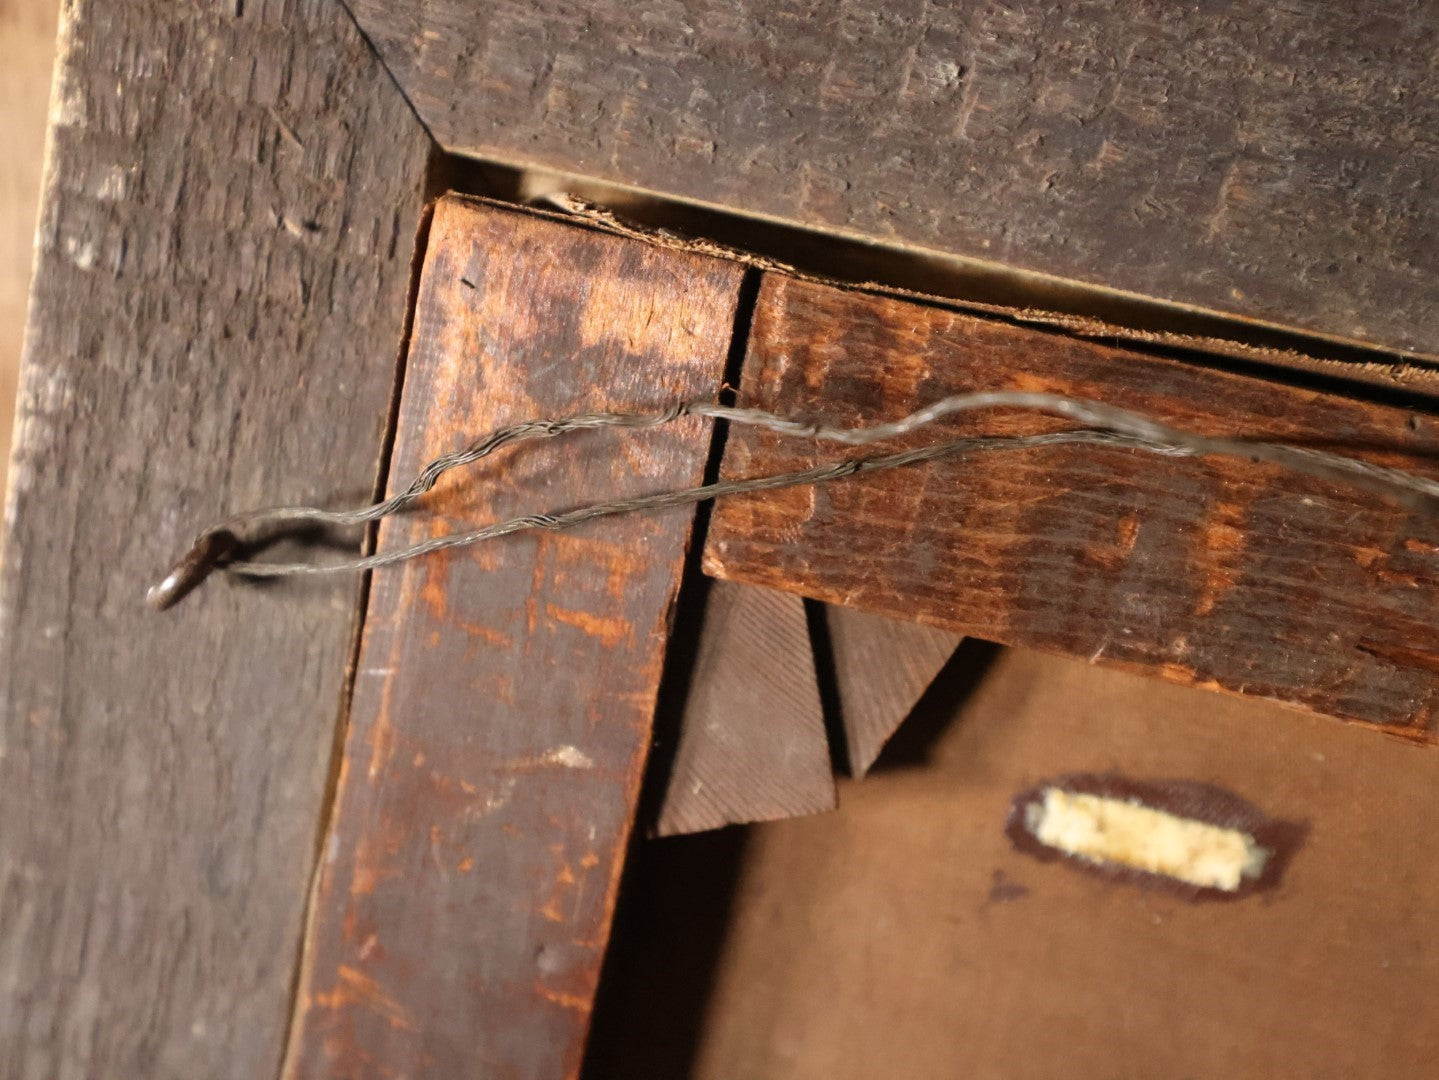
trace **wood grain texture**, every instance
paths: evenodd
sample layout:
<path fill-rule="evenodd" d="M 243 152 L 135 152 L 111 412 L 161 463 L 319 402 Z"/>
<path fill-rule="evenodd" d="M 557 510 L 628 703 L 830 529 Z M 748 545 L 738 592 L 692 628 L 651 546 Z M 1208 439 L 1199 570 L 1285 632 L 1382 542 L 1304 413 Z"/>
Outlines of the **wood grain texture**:
<path fill-rule="evenodd" d="M 208 519 L 259 503 L 361 500 L 371 494 L 388 415 L 430 142 L 341 7 L 325 2 L 208 6 L 77 1 L 65 13 L 6 519 L 0 646 L 4 669 L 0 761 L 0 1072 L 8 1077 L 257 1077 L 278 1069 L 355 611 L 353 586 L 210 586 L 162 618 L 144 605 L 144 590 Z"/>
<path fill-rule="evenodd" d="M 1157 1 L 1003 4 L 947 0 L 796 0 L 778 5 L 712 0 L 617 0 L 580 4 L 567 0 L 436 0 L 422 5 L 355 0 L 357 17 L 438 139 L 450 150 L 554 168 L 813 226 L 929 248 L 1232 314 L 1429 354 L 1438 353 L 1439 210 L 1430 196 L 1439 176 L 1439 9 L 1423 0 L 1259 6 L 1234 0 L 1180 7 Z"/>
<path fill-rule="evenodd" d="M 288 1076 L 561 1077 L 577 1071 L 651 730 L 668 626 L 694 513 L 684 510 L 614 519 L 571 532 L 529 534 L 425 558 L 375 574 L 336 803 L 311 921 Z M 524 419 L 597 409 L 650 408 L 716 392 L 724 369 L 742 270 L 713 259 L 657 251 L 644 244 L 450 198 L 439 203 L 430 234 L 391 474 L 401 486 L 427 461 L 491 428 Z M 708 452 L 709 425 L 688 420 L 650 433 L 589 432 L 511 450 L 443 483 L 422 513 L 388 520 L 379 535 L 382 551 L 499 518 L 697 483 Z"/>
<path fill-rule="evenodd" d="M 802 599 L 791 594 L 720 581 L 710 583 L 696 655 L 682 714 L 676 752 L 655 831 L 665 836 L 826 811 L 835 807 L 835 787 L 807 620 Z"/>
<path fill-rule="evenodd" d="M 1194 684 L 1265 697 L 1372 724 L 1423 741 L 1439 739 L 1439 630 L 1432 615 L 1439 570 L 1439 523 L 1353 489 L 1242 460 L 1173 460 L 1134 451 L 1065 447 L 948 460 L 890 473 L 721 502 L 706 547 L 706 571 L 998 641 L 1069 653 Z M 743 402 L 842 425 L 895 418 L 953 392 L 1010 387 L 1102 400 L 1205 433 L 1232 433 L 1353 450 L 1369 460 L 1436 475 L 1439 427 L 1431 417 L 947 311 L 770 277 L 763 284 L 744 369 Z M 728 475 L 765 474 L 815 462 L 815 445 L 739 429 L 727 442 L 723 470 Z M 1065 426 L 1031 414 L 996 413 L 944 423 L 909 436 L 904 446 L 965 433 L 1026 434 Z"/>
<path fill-rule="evenodd" d="M 909 714 L 918 700 L 964 638 L 960 633 L 874 614 L 849 607 L 830 605 L 823 610 L 832 655 L 849 770 L 853 777 L 863 777 L 879 756 L 886 742 Z"/>
<path fill-rule="evenodd" d="M 1118 1077 L 1428 1078 L 1439 1039 L 1439 1010 L 1416 1008 L 1439 978 L 1439 941 L 1432 932 L 1432 897 L 1439 888 L 1439 834 L 1426 827 L 1439 774 L 1439 755 L 1269 703 L 1226 698 L 1025 650 L 997 650 L 982 679 L 960 698 L 928 698 L 934 709 L 923 739 L 911 742 L 920 759 L 842 785 L 838 813 L 755 826 L 732 882 L 709 880 L 708 895 L 722 897 L 730 916 L 716 929 L 682 841 L 646 852 L 648 890 L 624 900 L 648 912 L 606 989 L 616 999 L 594 1031 L 609 1077 L 683 1076 L 703 1080 L 761 1077 L 836 1080 L 963 1078 L 970 1080 L 1113 1080 Z M 1014 795 L 1047 777 L 1113 770 L 1134 778 L 1185 779 L 1223 786 L 1284 820 L 1309 822 L 1309 833 L 1275 891 L 1234 902 L 1192 903 L 1169 893 L 1113 883 L 1015 851 L 1003 831 Z M 678 1037 L 669 1027 L 656 1036 L 654 1016 L 685 997 L 693 967 L 675 965 L 674 956 L 703 956 L 709 939 L 717 952 L 702 1019 L 684 1070 L 647 1069 L 656 1043 Z"/>

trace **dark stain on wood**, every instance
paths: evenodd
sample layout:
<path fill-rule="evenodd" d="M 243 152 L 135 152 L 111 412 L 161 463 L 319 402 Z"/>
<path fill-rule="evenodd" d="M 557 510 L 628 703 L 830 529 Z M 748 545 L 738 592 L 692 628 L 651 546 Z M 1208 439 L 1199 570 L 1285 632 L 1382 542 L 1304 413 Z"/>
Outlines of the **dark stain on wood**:
<path fill-rule="evenodd" d="M 691 833 L 729 825 L 778 819 L 831 810 L 836 804 L 835 787 L 803 600 L 792 594 L 722 581 L 710 583 L 696 655 L 682 715 L 676 752 L 655 831 L 662 836 Z"/>
<path fill-rule="evenodd" d="M 668 627 L 693 514 L 684 508 L 659 515 L 614 518 L 565 534 L 529 534 L 444 553 L 375 574 L 339 788 L 313 912 L 288 1075 L 573 1076 L 579 1064 L 648 744 Z M 715 393 L 722 375 L 742 270 L 711 259 L 658 252 L 639 243 L 447 198 L 436 209 L 419 299 L 392 474 L 401 485 L 426 461 L 486 430 L 522 419 L 596 409 L 650 408 Z M 593 432 L 515 448 L 441 484 L 423 513 L 387 520 L 378 541 L 383 551 L 524 511 L 539 511 L 699 482 L 709 447 L 709 424 L 689 419 L 648 433 Z"/>
<path fill-rule="evenodd" d="M 436 137 L 450 149 L 500 161 L 535 164 L 865 237 L 910 245 L 1397 349 L 1438 353 L 1439 210 L 1429 195 L 1439 184 L 1439 67 L 1439 8 L 1422 0 L 1386 0 L 1361 7 L 1335 0 L 1290 7 L 1228 0 L 1185 7 L 1154 2 L 979 4 L 951 0 L 839 5 L 813 0 L 774 5 L 606 0 L 578 8 L 556 0 L 522 4 L 443 0 L 418 5 L 355 0 L 355 15 Z"/>
<path fill-rule="evenodd" d="M 356 502 L 372 495 L 388 417 L 431 142 L 341 6 L 310 3 L 255 4 L 238 20 L 218 5 L 77 2 L 66 4 L 5 535 L 0 795 L 0 1074 L 16 1079 L 64 1076 L 266 1077 L 279 1069 L 302 923 L 356 612 L 355 588 L 333 582 L 262 589 L 214 582 L 163 617 L 145 607 L 144 592 L 205 522 L 242 508 L 279 502 Z"/>
<path fill-rule="evenodd" d="M 906 470 L 721 502 L 706 547 L 706 571 L 1005 643 L 1063 652 L 1196 685 L 1267 697 L 1429 741 L 1436 737 L 1436 682 L 1419 658 L 1439 654 L 1433 611 L 1439 522 L 1353 489 L 1247 461 L 1170 459 L 1138 452 L 1069 447 L 951 459 Z M 1351 449 L 1364 459 L 1435 475 L 1436 443 L 1426 424 L 1415 431 L 1405 410 L 1202 368 L 1145 353 L 771 276 L 764 283 L 745 362 L 743 403 L 845 424 L 894 418 L 953 392 L 1004 387 L 1051 391 L 1137 409 L 1195 430 Z M 725 475 L 759 474 L 806 466 L 818 459 L 814 445 L 738 428 L 725 447 Z M 1065 426 L 1029 415 L 994 412 L 914 434 L 903 446 L 962 433 L 1022 434 Z"/>

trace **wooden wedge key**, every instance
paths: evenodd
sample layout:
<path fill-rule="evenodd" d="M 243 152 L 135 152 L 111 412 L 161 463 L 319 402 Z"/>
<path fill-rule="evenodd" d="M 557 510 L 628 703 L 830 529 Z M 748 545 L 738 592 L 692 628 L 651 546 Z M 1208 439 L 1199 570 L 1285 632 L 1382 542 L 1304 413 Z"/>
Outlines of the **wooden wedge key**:
<path fill-rule="evenodd" d="M 852 776 L 862 778 L 878 759 L 883 747 L 963 640 L 963 634 L 836 605 L 825 605 L 824 614 L 833 660 L 849 770 Z"/>
<path fill-rule="evenodd" d="M 727 825 L 786 818 L 833 809 L 837 799 L 803 600 L 791 594 L 723 581 L 713 581 L 707 598 L 697 655 L 686 698 L 674 762 L 656 829 L 661 836 L 695 832 Z"/>

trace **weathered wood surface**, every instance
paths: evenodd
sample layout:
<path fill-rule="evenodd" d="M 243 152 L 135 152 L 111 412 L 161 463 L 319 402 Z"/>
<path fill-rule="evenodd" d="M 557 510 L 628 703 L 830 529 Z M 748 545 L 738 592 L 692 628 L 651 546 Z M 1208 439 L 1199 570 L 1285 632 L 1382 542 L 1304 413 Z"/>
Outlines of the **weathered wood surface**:
<path fill-rule="evenodd" d="M 1439 634 L 1433 608 L 1439 569 L 1439 523 L 1357 490 L 1246 461 L 1177 459 L 1090 447 L 1059 447 L 947 460 L 893 472 L 724 501 L 716 509 L 706 548 L 707 572 L 947 628 L 983 639 L 1069 653 L 1190 683 L 1260 696 L 1378 725 L 1420 741 L 1438 740 Z M 844 424 L 894 418 L 952 392 L 1006 387 L 1057 392 L 1133 408 L 1202 433 L 1235 433 L 1349 449 L 1369 460 L 1436 475 L 1439 426 L 1432 417 L 928 307 L 770 277 L 763 283 L 743 375 L 741 402 Z M 764 474 L 815 462 L 816 445 L 740 428 L 726 442 L 724 475 Z M 993 413 L 934 426 L 892 446 L 919 444 L 957 432 L 1028 433 L 1065 426 L 1033 414 Z"/>
<path fill-rule="evenodd" d="M 823 611 L 833 662 L 849 771 L 853 777 L 863 777 L 879 757 L 883 747 L 963 640 L 962 634 L 914 622 L 876 615 L 850 607 L 828 604 Z"/>
<path fill-rule="evenodd" d="M 524 534 L 375 573 L 339 785 L 309 932 L 288 1075 L 561 1077 L 577 1071 L 649 740 L 668 627 L 694 513 L 684 508 L 658 515 L 612 518 L 573 532 Z M 716 392 L 723 373 L 741 276 L 737 266 L 448 198 L 437 206 L 427 251 L 391 475 L 401 485 L 430 459 L 506 422 L 594 409 L 647 408 Z M 589 432 L 512 449 L 442 483 L 422 514 L 387 520 L 379 536 L 382 551 L 503 517 L 697 483 L 708 452 L 709 424 L 687 420 L 649 433 Z"/>
<path fill-rule="evenodd" d="M 0 1069 L 7 1078 L 273 1076 L 279 1063 L 356 605 L 352 585 L 254 588 L 215 583 L 163 618 L 145 607 L 144 590 L 209 518 L 256 504 L 364 499 L 373 491 L 400 344 L 430 141 L 341 7 L 327 3 L 208 6 L 80 1 L 66 6 L 7 511 L 0 627 L 3 655 L 0 787 Z"/>
<path fill-rule="evenodd" d="M 1258 6 L 1238 0 L 1183 6 L 1157 2 L 982 4 L 959 0 L 756 5 L 714 0 L 606 0 L 596 3 L 440 0 L 419 5 L 356 0 L 356 16 L 437 138 L 449 149 L 521 164 L 535 164 L 800 223 L 943 251 L 1241 316 L 1423 353 L 1439 354 L 1439 243 L 1439 142 L 1439 8 L 1422 0 Z"/>
<path fill-rule="evenodd" d="M 804 602 L 793 594 L 714 580 L 709 586 L 698 645 L 683 709 L 675 755 L 655 831 L 663 836 L 821 812 L 835 807 L 835 787 Z"/>

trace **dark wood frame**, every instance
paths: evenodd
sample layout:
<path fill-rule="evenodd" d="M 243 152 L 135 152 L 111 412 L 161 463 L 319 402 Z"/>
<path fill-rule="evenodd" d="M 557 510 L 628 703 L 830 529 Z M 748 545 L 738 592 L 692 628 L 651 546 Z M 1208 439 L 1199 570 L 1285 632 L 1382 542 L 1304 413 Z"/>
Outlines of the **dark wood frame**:
<path fill-rule="evenodd" d="M 343 7 L 328 1 L 203 6 L 95 1 L 69 7 L 63 29 L 10 485 L 0 639 L 4 641 L 6 727 L 0 773 L 1 917 L 9 992 L 0 1025 L 0 1070 L 11 1076 L 264 1076 L 277 1074 L 286 1038 L 307 893 L 315 867 L 362 594 L 301 588 L 278 625 L 255 590 L 211 589 L 181 621 L 158 618 L 143 605 L 143 584 L 200 519 L 258 500 L 371 495 L 380 481 L 434 145 Z"/>
<path fill-rule="evenodd" d="M 278 1072 L 290 1021 L 303 918 L 331 789 L 363 593 L 297 587 L 277 624 L 262 591 L 217 585 L 192 598 L 183 619 L 157 618 L 142 605 L 143 588 L 196 523 L 259 502 L 364 497 L 382 487 L 417 243 L 442 170 L 429 129 L 446 104 L 413 91 L 405 36 L 385 31 L 380 4 L 355 8 L 390 62 L 382 63 L 346 8 L 331 0 L 237 1 L 204 8 L 147 1 L 80 0 L 66 11 L 7 511 L 0 627 L 6 677 L 0 751 L 0 1066 L 7 1075 L 262 1076 Z M 1386 293 L 1382 276 L 1359 278 L 1353 292 L 1390 316 L 1369 340 L 1389 348 L 1431 353 L 1421 292 Z M 1342 325 L 1317 325 L 1301 311 L 1293 324 L 1349 338 L 1366 336 L 1358 310 Z M 550 146 L 543 163 L 585 171 L 592 151 L 578 144 L 569 159 Z M 1205 306 L 1209 293 L 1183 294 L 1183 274 L 1165 295 Z M 811 224 L 843 224 L 835 215 L 801 214 Z M 876 218 L 861 231 L 892 236 Z M 608 177 L 647 183 L 653 172 Z"/>

